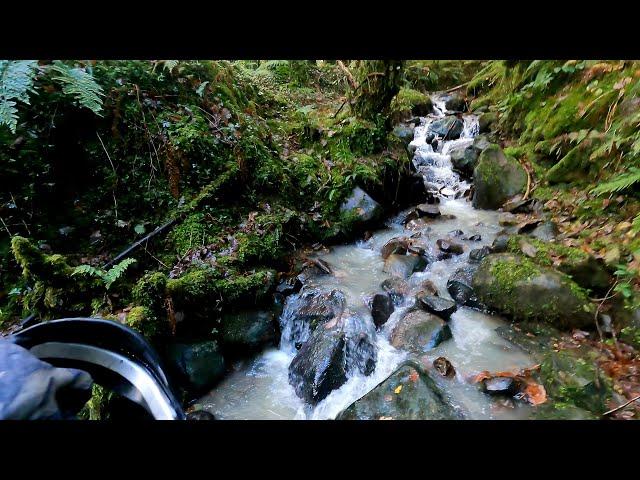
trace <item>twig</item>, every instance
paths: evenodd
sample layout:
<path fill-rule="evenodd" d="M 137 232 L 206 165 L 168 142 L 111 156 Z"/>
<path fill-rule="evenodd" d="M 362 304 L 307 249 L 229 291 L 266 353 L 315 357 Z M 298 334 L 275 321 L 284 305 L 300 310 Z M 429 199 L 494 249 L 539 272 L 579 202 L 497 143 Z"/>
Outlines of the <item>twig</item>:
<path fill-rule="evenodd" d="M 445 93 L 448 93 L 454 91 L 463 87 L 472 82 L 470 81 L 468 81 L 455 87 L 451 88 L 447 90 L 445 90 Z"/>
<path fill-rule="evenodd" d="M 598 320 L 598 315 L 601 308 L 604 302 L 608 299 L 611 292 L 615 287 L 618 283 L 617 280 L 610 288 L 605 295 L 605 296 L 600 302 L 598 306 L 595 311 L 594 318 L 596 326 L 601 342 L 604 340 L 600 326 Z M 618 349 L 617 340 L 615 344 L 616 346 L 616 350 L 620 350 Z"/>
<path fill-rule="evenodd" d="M 116 182 L 112 191 L 113 200 L 114 200 L 115 215 L 116 221 L 118 218 L 118 210 L 117 201 L 115 193 L 115 188 L 117 187 L 117 183 L 118 179 L 116 170 L 113 162 L 100 136 L 97 131 L 96 134 L 109 161 L 111 165 L 113 172 L 115 176 Z"/>
<path fill-rule="evenodd" d="M 11 237 L 13 236 L 9 230 L 7 225 L 6 224 L 3 218 L 0 215 L 0 220 L 2 223 L 10 238 Z"/>
<path fill-rule="evenodd" d="M 617 407 L 602 414 L 602 417 L 607 416 L 620 410 L 624 408 L 630 404 L 640 399 L 640 395 L 637 395 L 637 396 L 633 398 L 625 403 Z"/>

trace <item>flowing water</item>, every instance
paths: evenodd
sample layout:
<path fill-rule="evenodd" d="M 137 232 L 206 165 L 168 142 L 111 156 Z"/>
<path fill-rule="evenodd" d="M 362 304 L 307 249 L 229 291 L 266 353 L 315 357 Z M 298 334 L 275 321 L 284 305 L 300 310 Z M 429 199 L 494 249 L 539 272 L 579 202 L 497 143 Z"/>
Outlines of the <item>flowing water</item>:
<path fill-rule="evenodd" d="M 211 392 L 199 400 L 200 405 L 220 419 L 331 419 L 390 375 L 409 354 L 393 347 L 389 342 L 391 332 L 403 314 L 414 302 L 414 296 L 423 280 L 432 280 L 441 297 L 450 298 L 446 288 L 447 281 L 457 268 L 465 264 L 470 250 L 491 244 L 499 229 L 497 212 L 474 209 L 464 195 L 471 187 L 452 170 L 449 151 L 470 145 L 478 130 L 477 117 L 471 114 L 464 115 L 464 130 L 459 140 L 440 141 L 436 151 L 425 140 L 430 122 L 445 116 L 444 100 L 436 95 L 434 99 L 435 114 L 421 119 L 421 124 L 416 127 L 412 144 L 417 147 L 413 162 L 429 188 L 439 192 L 442 217 L 429 222 L 422 231 L 422 238 L 428 239 L 431 246 L 454 230 L 463 230 L 464 238 L 480 234 L 481 241 L 463 240 L 460 236 L 454 241 L 465 245 L 465 253 L 452 258 L 430 263 L 425 271 L 412 274 L 408 281 L 412 290 L 379 332 L 374 332 L 377 360 L 375 370 L 367 377 L 356 370 L 342 387 L 332 392 L 313 408 L 298 398 L 288 380 L 288 368 L 296 352 L 287 316 L 307 287 L 298 294 L 288 297 L 281 319 L 283 331 L 279 349 L 269 349 L 253 360 L 235 365 L 235 369 Z M 516 370 L 534 363 L 528 355 L 498 335 L 494 330 L 505 322 L 502 318 L 459 306 L 449 322 L 453 337 L 426 353 L 429 360 L 444 356 L 455 366 L 456 376 L 452 379 L 433 377 L 449 399 L 468 419 L 497 419 L 526 418 L 531 407 L 507 405 L 479 391 L 477 385 L 470 383 L 469 378 L 483 370 L 495 371 Z M 369 240 L 332 248 L 330 252 L 317 255 L 332 266 L 334 274 L 318 276 L 307 282 L 312 286 L 338 289 L 345 293 L 348 310 L 371 319 L 366 300 L 373 293 L 380 291 L 380 285 L 389 275 L 383 272 L 384 261 L 380 253 L 381 248 L 390 238 L 415 233 L 405 229 L 401 222 L 408 210 L 387 221 L 386 228 L 375 233 Z M 297 332 L 298 339 L 305 340 L 309 332 Z M 456 218 L 446 218 L 448 213 Z"/>

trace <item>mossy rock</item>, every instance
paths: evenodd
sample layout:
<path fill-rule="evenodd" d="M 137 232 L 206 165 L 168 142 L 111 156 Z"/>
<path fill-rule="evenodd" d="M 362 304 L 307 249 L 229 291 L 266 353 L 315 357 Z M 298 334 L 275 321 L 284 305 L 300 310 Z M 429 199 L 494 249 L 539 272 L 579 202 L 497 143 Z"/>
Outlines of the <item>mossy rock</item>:
<path fill-rule="evenodd" d="M 538 266 L 532 261 L 524 257 L 507 253 L 489 255 L 483 259 L 473 278 L 473 287 L 480 301 L 489 307 L 518 321 L 537 321 L 548 322 L 560 328 L 583 328 L 594 324 L 594 306 L 590 303 L 585 290 L 580 287 L 567 276 L 550 268 Z"/>
<path fill-rule="evenodd" d="M 507 242 L 507 248 L 510 253 L 522 254 L 524 246 L 529 243 L 535 250 L 535 255 L 532 259 L 536 264 L 547 267 L 554 266 L 560 271 L 568 275 L 581 287 L 598 291 L 606 290 L 610 287 L 611 278 L 604 265 L 593 256 L 580 249 L 521 235 L 512 235 Z"/>
<path fill-rule="evenodd" d="M 540 377 L 547 393 L 555 401 L 585 409 L 597 415 L 601 414 L 607 410 L 610 401 L 614 395 L 611 380 L 597 366 L 596 359 L 599 353 L 594 349 L 550 351 L 541 364 Z"/>
<path fill-rule="evenodd" d="M 275 317 L 273 312 L 261 310 L 245 310 L 226 314 L 222 318 L 220 327 L 218 327 L 222 348 L 226 351 L 228 350 L 233 353 L 243 354 L 255 351 L 267 345 L 276 345 L 277 341 L 277 326 Z"/>
<path fill-rule="evenodd" d="M 176 374 L 182 383 L 189 391 L 200 392 L 210 387 L 218 381 L 223 375 L 225 371 L 225 361 L 219 350 L 218 345 L 213 341 L 202 341 L 204 342 L 186 343 L 179 343 L 168 346 L 167 359 L 169 368 Z"/>
<path fill-rule="evenodd" d="M 510 198 L 519 193 L 523 193 L 527 180 L 527 175 L 524 169 L 515 159 L 506 156 L 498 145 L 491 145 L 481 153 L 474 171 L 475 190 L 472 203 L 475 208 L 486 209 L 496 209 L 500 207 Z"/>
<path fill-rule="evenodd" d="M 444 397 L 432 379 L 414 362 L 409 361 L 402 364 L 385 380 L 368 393 L 353 403 L 339 414 L 335 419 L 340 420 L 380 420 L 384 419 L 397 420 L 446 420 L 461 419 L 462 415 L 451 406 Z"/>
<path fill-rule="evenodd" d="M 405 88 L 401 88 L 391 104 L 391 118 L 395 121 L 400 121 L 407 118 L 412 115 L 421 116 L 425 116 L 433 111 L 433 107 L 431 99 L 429 96 L 416 90 Z"/>

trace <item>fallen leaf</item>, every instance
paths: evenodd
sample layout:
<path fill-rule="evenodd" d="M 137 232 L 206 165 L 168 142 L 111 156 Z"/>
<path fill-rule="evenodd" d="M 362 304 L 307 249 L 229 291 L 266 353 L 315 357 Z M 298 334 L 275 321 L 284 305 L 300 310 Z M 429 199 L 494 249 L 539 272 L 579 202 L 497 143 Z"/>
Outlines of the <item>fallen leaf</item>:
<path fill-rule="evenodd" d="M 535 383 L 530 383 L 523 389 L 523 397 L 526 401 L 532 405 L 538 405 L 544 403 L 547 399 L 546 391 L 543 385 Z"/>
<path fill-rule="evenodd" d="M 394 391 L 395 394 L 399 394 L 401 391 L 403 387 L 402 385 L 399 385 Z"/>

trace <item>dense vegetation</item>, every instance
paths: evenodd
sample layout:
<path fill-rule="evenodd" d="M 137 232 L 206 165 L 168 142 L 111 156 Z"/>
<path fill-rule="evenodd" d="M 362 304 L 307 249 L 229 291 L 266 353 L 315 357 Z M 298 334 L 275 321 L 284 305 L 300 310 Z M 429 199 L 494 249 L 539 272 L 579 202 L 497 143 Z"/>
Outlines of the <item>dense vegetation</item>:
<path fill-rule="evenodd" d="M 431 110 L 429 92 L 450 89 L 465 91 L 470 108 L 490 123 L 505 152 L 525 166 L 529 177 L 527 189 L 558 222 L 564 240 L 551 252 L 536 243 L 536 264 L 547 266 L 582 252 L 603 260 L 616 282 L 604 289 L 598 309 L 615 313 L 617 340 L 640 346 L 640 197 L 640 63 L 625 61 L 248 61 L 0 61 L 0 328 L 10 330 L 19 318 L 32 314 L 43 320 L 70 315 L 98 315 L 126 323 L 157 342 L 169 337 L 222 339 L 225 334 L 224 314 L 237 307 L 265 303 L 280 274 L 296 269 L 291 252 L 347 239 L 371 226 L 340 207 L 359 185 L 390 211 L 412 201 L 402 186 L 410 182 L 409 158 L 401 139 L 391 131 L 396 122 Z M 119 252 L 164 224 L 164 228 L 129 255 L 110 263 Z"/>

